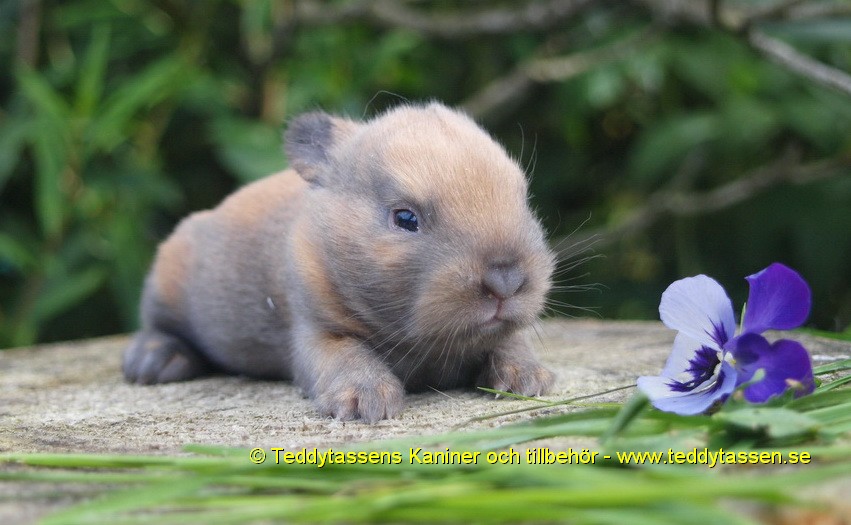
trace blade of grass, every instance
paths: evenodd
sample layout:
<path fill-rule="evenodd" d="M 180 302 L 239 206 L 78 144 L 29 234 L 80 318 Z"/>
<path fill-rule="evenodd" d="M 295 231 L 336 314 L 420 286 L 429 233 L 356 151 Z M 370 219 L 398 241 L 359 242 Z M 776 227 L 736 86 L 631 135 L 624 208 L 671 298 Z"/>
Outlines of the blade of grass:
<path fill-rule="evenodd" d="M 851 358 L 833 362 L 818 366 L 813 368 L 814 375 L 823 375 L 829 373 L 851 370 Z"/>
<path fill-rule="evenodd" d="M 454 428 L 462 428 L 466 425 L 473 422 L 478 422 L 499 417 L 540 410 L 544 408 L 568 405 L 573 405 L 578 402 L 635 387 L 634 384 L 615 388 L 608 390 L 558 401 L 549 401 L 546 407 L 536 406 L 525 407 L 509 411 L 495 413 L 482 416 L 478 416 L 470 419 L 466 422 L 458 425 Z M 530 398 L 536 400 L 536 398 Z"/>
<path fill-rule="evenodd" d="M 93 522 L 99 515 L 121 512 L 125 512 L 154 506 L 168 502 L 179 496 L 197 491 L 210 483 L 209 479 L 202 477 L 191 479 L 186 478 L 179 480 L 170 479 L 151 483 L 142 488 L 138 487 L 117 491 L 91 501 L 85 502 L 69 509 L 61 511 L 46 518 L 42 521 L 42 525 L 70 525 Z"/>
<path fill-rule="evenodd" d="M 821 385 L 818 389 L 819 392 L 827 392 L 846 385 L 851 384 L 851 374 L 831 382 Z"/>
<path fill-rule="evenodd" d="M 612 420 L 611 424 L 600 437 L 601 443 L 605 444 L 615 437 L 619 435 L 645 411 L 649 405 L 649 400 L 644 394 L 639 392 L 627 401 L 617 413 Z"/>

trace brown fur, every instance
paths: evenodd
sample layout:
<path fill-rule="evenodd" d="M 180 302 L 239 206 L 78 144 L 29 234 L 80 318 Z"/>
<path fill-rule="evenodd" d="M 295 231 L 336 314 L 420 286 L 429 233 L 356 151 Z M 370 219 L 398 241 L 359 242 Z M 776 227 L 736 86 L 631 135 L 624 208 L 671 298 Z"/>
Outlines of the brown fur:
<path fill-rule="evenodd" d="M 173 236 L 159 246 L 158 253 L 152 273 L 154 277 L 156 290 L 163 303 L 176 310 L 182 310 L 183 285 L 187 281 L 192 261 L 192 252 L 190 240 L 187 236 Z"/>
<path fill-rule="evenodd" d="M 550 387 L 553 375 L 536 361 L 521 333 L 540 313 L 554 265 L 540 226 L 527 205 L 527 183 L 517 164 L 469 118 L 438 104 L 400 107 L 363 124 L 313 112 L 291 122 L 285 141 L 291 169 L 246 186 L 210 212 L 197 213 L 184 220 L 161 246 L 142 298 L 142 328 L 125 354 L 124 373 L 131 382 L 152 383 L 188 379 L 216 370 L 258 377 L 291 378 L 314 400 L 320 412 L 344 419 L 361 418 L 369 422 L 396 415 L 402 409 L 402 392 L 477 384 L 538 396 Z M 415 212 L 419 229 L 413 232 L 400 227 L 394 219 L 396 209 Z"/>

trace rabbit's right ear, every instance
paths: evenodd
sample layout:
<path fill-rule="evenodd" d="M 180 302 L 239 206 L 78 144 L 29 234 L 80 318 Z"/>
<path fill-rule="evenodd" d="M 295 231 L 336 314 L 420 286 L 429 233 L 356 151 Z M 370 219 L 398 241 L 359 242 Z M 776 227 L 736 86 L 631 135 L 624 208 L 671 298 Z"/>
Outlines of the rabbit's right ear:
<path fill-rule="evenodd" d="M 329 162 L 330 150 L 337 144 L 352 134 L 359 124 L 347 119 L 335 117 L 323 112 L 311 112 L 299 116 L 291 121 L 284 135 L 284 148 L 289 161 L 289 165 L 304 179 L 308 182 L 322 184 L 321 176 Z"/>

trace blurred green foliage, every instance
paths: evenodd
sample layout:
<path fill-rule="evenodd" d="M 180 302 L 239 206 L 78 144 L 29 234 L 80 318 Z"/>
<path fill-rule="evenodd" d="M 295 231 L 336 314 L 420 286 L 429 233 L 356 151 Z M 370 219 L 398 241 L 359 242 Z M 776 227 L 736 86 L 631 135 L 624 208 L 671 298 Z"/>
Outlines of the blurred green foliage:
<path fill-rule="evenodd" d="M 369 2 L 324 2 L 318 14 L 299 18 L 299 2 L 263 0 L 68 0 L 0 0 L 0 325 L 0 347 L 126 331 L 136 327 L 140 286 L 157 244 L 184 214 L 213 205 L 237 186 L 285 166 L 279 135 L 286 118 L 317 107 L 359 118 L 406 100 L 438 99 L 457 106 L 540 54 L 568 55 L 601 48 L 641 31 L 650 31 L 626 56 L 597 62 L 561 80 L 532 82 L 523 93 L 476 117 L 530 170 L 535 204 L 554 239 L 579 231 L 602 231 L 598 248 L 581 241 L 573 259 L 601 254 L 560 277 L 566 285 L 601 284 L 599 293 L 559 292 L 555 299 L 595 310 L 603 317 L 655 318 L 659 295 L 668 283 L 685 275 L 705 272 L 721 281 L 740 305 L 747 291 L 742 277 L 779 260 L 799 270 L 814 288 L 813 328 L 845 330 L 851 318 L 851 99 L 763 59 L 738 35 L 710 26 L 665 19 L 643 2 L 592 2 L 554 25 L 453 35 L 391 24 L 365 15 L 329 17 L 335 11 Z M 785 161 L 830 172 L 809 184 L 778 183 L 707 214 L 663 214 L 615 239 L 606 234 L 663 188 L 700 193 L 747 177 L 758 169 L 780 169 Z M 851 18 L 833 17 L 801 21 L 771 20 L 762 29 L 838 70 L 851 71 Z M 408 2 L 424 16 L 458 16 L 472 9 L 511 8 L 519 2 Z M 579 315 L 583 311 L 565 307 L 560 312 Z"/>

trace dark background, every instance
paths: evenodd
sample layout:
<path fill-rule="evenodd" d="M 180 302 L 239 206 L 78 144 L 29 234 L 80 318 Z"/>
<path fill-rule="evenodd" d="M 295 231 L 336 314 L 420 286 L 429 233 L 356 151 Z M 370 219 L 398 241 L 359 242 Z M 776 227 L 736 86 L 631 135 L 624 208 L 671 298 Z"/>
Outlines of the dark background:
<path fill-rule="evenodd" d="M 723 283 L 739 309 L 748 294 L 744 277 L 778 260 L 798 269 L 814 289 L 814 306 L 808 327 L 848 333 L 851 312 L 851 5 L 843 1 L 554 0 L 526 1 L 382 1 L 0 0 L 0 347 L 129 331 L 136 326 L 139 289 L 157 243 L 189 212 L 213 206 L 236 187 L 286 165 L 279 139 L 287 119 L 306 110 L 320 109 L 365 118 L 399 102 L 435 99 L 466 109 L 502 142 L 530 173 L 534 203 L 564 261 L 560 282 L 576 288 L 553 297 L 561 315 L 654 320 L 661 292 L 676 278 L 705 272 Z"/>

